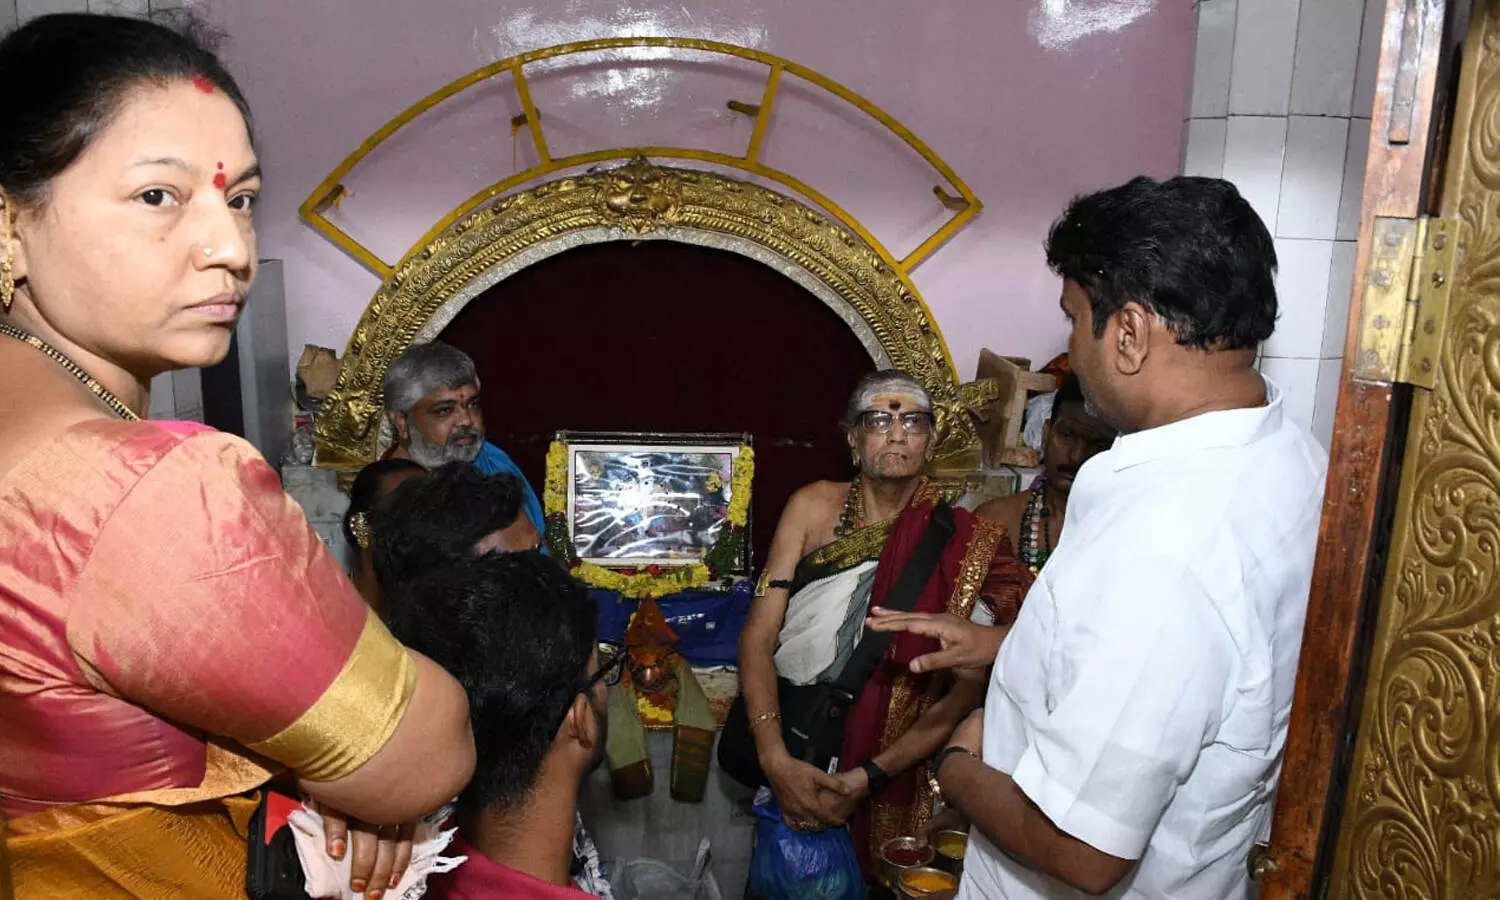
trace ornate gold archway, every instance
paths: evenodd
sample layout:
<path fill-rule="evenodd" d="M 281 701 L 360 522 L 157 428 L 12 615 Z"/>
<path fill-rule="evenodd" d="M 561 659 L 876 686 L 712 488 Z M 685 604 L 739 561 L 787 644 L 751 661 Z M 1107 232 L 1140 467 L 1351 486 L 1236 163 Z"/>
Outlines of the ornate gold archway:
<path fill-rule="evenodd" d="M 414 342 L 431 338 L 476 292 L 473 287 L 485 274 L 522 260 L 527 254 L 576 236 L 595 241 L 695 235 L 719 236 L 765 249 L 791 268 L 808 274 L 847 307 L 846 319 L 874 338 L 889 364 L 910 372 L 928 387 L 938 407 L 938 456 L 952 458 L 972 452 L 979 442 L 967 409 L 989 399 L 981 386 L 960 386 L 937 328 L 907 279 L 861 237 L 804 204 L 766 188 L 704 171 L 656 167 L 640 156 L 621 168 L 564 178 L 499 199 L 457 221 L 394 269 L 365 311 L 350 340 L 337 383 L 323 405 L 316 424 L 319 464 L 336 468 L 357 467 L 377 454 L 382 416 L 382 378 L 390 362 Z"/>
<path fill-rule="evenodd" d="M 844 318 L 876 361 L 908 369 L 926 385 L 939 405 L 939 454 L 949 472 L 977 466 L 978 438 L 966 411 L 995 398 L 993 383 L 960 386 L 948 349 L 911 280 L 911 273 L 979 213 L 982 203 L 964 181 L 916 135 L 862 96 L 804 65 L 755 49 L 695 38 L 627 37 L 576 42 L 530 51 L 475 69 L 413 104 L 364 141 L 303 201 L 301 218 L 383 281 L 354 332 L 334 390 L 326 400 L 316 426 L 320 463 L 343 469 L 372 460 L 380 443 L 381 379 L 388 364 L 414 341 L 430 339 L 478 292 L 516 269 L 577 243 L 630 238 L 664 238 L 721 246 L 766 262 L 798 281 Z M 729 98 L 727 108 L 754 120 L 744 153 L 682 146 L 614 147 L 554 157 L 541 111 L 532 99 L 528 71 L 567 58 L 607 52 L 680 52 L 762 65 L 767 73 L 758 103 Z M 349 195 L 343 180 L 378 147 L 440 104 L 497 77 L 509 78 L 522 113 L 509 121 L 511 130 L 528 129 L 538 162 L 480 190 L 439 220 L 397 263 L 384 260 L 325 214 Z M 762 152 L 783 85 L 791 81 L 813 89 L 868 118 L 928 164 L 938 181 L 932 197 L 948 213 L 936 228 L 900 259 L 859 221 L 802 179 L 765 163 Z M 644 156 L 741 172 L 772 189 L 699 170 L 654 168 Z M 634 158 L 633 163 L 607 173 L 575 175 L 579 167 Z"/>

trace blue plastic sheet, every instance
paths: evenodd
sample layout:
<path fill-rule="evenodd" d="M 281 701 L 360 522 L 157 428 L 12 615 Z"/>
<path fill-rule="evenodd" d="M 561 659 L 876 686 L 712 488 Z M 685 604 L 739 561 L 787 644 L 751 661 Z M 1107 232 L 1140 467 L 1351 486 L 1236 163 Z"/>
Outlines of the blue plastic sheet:
<path fill-rule="evenodd" d="M 676 649 L 690 664 L 698 667 L 733 666 L 738 665 L 738 640 L 747 618 L 753 591 L 753 584 L 747 580 L 726 591 L 689 591 L 658 598 L 657 602 L 668 624 L 680 638 Z M 601 640 L 622 643 L 629 620 L 637 605 L 636 601 L 621 597 L 617 591 L 591 590 L 599 609 L 599 636 Z"/>
<path fill-rule="evenodd" d="M 753 806 L 756 817 L 756 844 L 751 863 L 749 889 L 762 900 L 865 900 L 866 888 L 850 833 L 846 827 L 814 832 L 798 832 L 784 823 L 777 803 L 773 797 Z"/>

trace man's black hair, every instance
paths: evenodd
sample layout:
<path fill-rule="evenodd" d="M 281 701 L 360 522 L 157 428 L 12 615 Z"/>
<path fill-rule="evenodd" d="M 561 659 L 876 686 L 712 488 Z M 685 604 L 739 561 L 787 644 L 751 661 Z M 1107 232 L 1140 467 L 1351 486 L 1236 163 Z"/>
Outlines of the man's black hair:
<path fill-rule="evenodd" d="M 1102 336 L 1107 320 L 1129 301 L 1138 302 L 1164 320 L 1182 346 L 1207 350 L 1251 350 L 1272 335 L 1277 315 L 1275 280 L 1277 261 L 1272 237 L 1257 214 L 1232 184 L 1221 179 L 1180 176 L 1161 182 L 1142 176 L 1118 187 L 1074 198 L 1045 241 L 1048 264 L 1056 273 L 1079 284 L 1089 296 L 1095 337 Z"/>
<path fill-rule="evenodd" d="M 524 803 L 570 704 L 585 686 L 596 637 L 596 605 L 585 588 L 557 563 L 537 551 L 470 555 L 416 575 L 383 592 L 383 613 L 394 636 L 408 647 L 430 658 L 460 681 L 468 696 L 477 760 L 474 777 L 458 800 L 465 809 L 513 809 Z"/>
<path fill-rule="evenodd" d="M 1067 405 L 1085 405 L 1085 399 L 1081 386 L 1081 382 L 1076 374 L 1070 371 L 1064 376 L 1054 397 L 1049 418 L 1055 418 L 1061 408 Z"/>
<path fill-rule="evenodd" d="M 453 462 L 440 467 L 420 477 L 407 480 L 375 507 L 371 525 L 373 540 L 372 554 L 376 579 L 382 590 L 453 560 L 468 557 L 479 540 L 514 523 L 521 510 L 522 494 L 519 482 L 511 474 L 483 475 L 466 462 Z"/>
<path fill-rule="evenodd" d="M 354 517 L 361 513 L 370 516 L 382 493 L 381 489 L 386 477 L 403 472 L 426 473 L 425 468 L 413 461 L 400 458 L 391 458 L 373 462 L 365 466 L 356 476 L 350 490 L 350 503 L 343 517 L 342 524 L 343 532 L 349 547 L 361 556 L 366 551 L 360 547 L 353 526 Z"/>

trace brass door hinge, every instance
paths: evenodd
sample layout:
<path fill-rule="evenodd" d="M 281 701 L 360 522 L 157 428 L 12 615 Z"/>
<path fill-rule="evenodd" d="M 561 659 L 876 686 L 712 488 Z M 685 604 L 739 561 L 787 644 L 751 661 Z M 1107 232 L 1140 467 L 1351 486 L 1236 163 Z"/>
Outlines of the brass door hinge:
<path fill-rule="evenodd" d="M 1426 217 L 1415 219 L 1376 217 L 1366 272 L 1353 377 L 1365 381 L 1410 384 L 1428 389 L 1434 387 L 1456 262 L 1457 224 L 1454 220 Z"/>

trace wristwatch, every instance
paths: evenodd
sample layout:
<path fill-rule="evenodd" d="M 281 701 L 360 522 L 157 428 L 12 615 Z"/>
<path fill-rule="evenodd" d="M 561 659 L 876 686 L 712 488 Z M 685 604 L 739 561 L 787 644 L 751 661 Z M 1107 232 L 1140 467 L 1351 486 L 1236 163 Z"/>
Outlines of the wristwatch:
<path fill-rule="evenodd" d="M 866 772 L 868 779 L 868 790 L 871 795 L 877 794 L 885 788 L 889 781 L 889 775 L 872 760 L 866 760 L 858 766 Z"/>
<path fill-rule="evenodd" d="M 960 754 L 978 759 L 980 755 L 968 748 L 957 745 L 950 745 L 938 754 L 932 765 L 932 773 L 934 780 L 939 779 L 941 767 L 951 756 Z"/>

